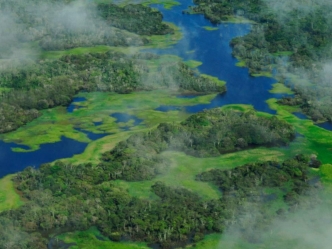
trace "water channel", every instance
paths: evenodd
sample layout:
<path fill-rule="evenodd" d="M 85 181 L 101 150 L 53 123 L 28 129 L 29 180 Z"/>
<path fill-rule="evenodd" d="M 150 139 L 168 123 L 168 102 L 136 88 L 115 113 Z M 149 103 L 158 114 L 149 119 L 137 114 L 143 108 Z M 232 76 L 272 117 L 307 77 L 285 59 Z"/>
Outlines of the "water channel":
<path fill-rule="evenodd" d="M 236 37 L 246 35 L 250 30 L 250 24 L 223 24 L 216 26 L 219 29 L 210 31 L 206 30 L 204 26 L 214 26 L 201 15 L 186 15 L 181 12 L 193 3 L 187 0 L 181 0 L 182 5 L 176 6 L 169 10 L 164 9 L 161 5 L 152 5 L 163 13 L 165 21 L 174 23 L 181 28 L 184 38 L 171 48 L 148 50 L 160 54 L 172 54 L 180 56 L 185 60 L 194 60 L 201 61 L 202 65 L 197 68 L 202 73 L 214 76 L 227 82 L 227 92 L 216 96 L 209 104 L 202 104 L 181 108 L 190 113 L 195 113 L 203 110 L 221 106 L 227 104 L 251 104 L 258 110 L 273 114 L 276 112 L 270 109 L 265 101 L 270 98 L 279 98 L 283 95 L 268 93 L 272 88 L 272 84 L 276 82 L 273 78 L 263 77 L 251 77 L 246 68 L 240 68 L 235 65 L 237 61 L 231 54 L 232 50 L 229 44 L 232 39 Z M 38 167 L 40 164 L 53 161 L 57 159 L 69 157 L 81 153 L 85 150 L 87 143 L 80 142 L 64 137 L 62 137 L 60 142 L 44 144 L 37 151 L 19 153 L 13 152 L 11 148 L 18 147 L 24 149 L 30 149 L 25 146 L 21 146 L 13 143 L 6 143 L 0 140 L 0 177 L 10 173 L 14 173 L 23 169 L 28 166 L 34 166 Z M 121 113 L 114 116 L 118 122 L 126 122 L 130 120 L 134 120 L 134 125 L 141 121 L 129 115 L 125 115 Z M 78 108 L 76 104 L 86 100 L 83 98 L 75 98 L 72 104 L 68 107 L 67 111 L 71 112 Z M 178 106 L 161 106 L 156 109 L 160 111 L 179 110 Z M 84 131 L 92 141 L 108 134 L 99 135 Z M 96 126 L 102 123 L 96 122 Z M 122 129 L 129 129 L 129 127 L 125 127 Z"/>

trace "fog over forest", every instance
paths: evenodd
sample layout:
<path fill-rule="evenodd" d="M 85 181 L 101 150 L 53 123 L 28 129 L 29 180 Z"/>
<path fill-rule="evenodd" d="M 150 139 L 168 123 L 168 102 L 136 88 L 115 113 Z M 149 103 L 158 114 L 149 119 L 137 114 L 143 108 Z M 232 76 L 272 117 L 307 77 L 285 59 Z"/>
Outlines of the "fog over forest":
<path fill-rule="evenodd" d="M 317 144 L 301 135 L 298 130 L 315 127 L 315 122 L 332 122 L 332 41 L 327 40 L 332 31 L 332 0 L 259 0 L 264 6 L 264 13 L 249 13 L 245 18 L 264 19 L 262 23 L 252 23 L 252 33 L 232 40 L 233 54 L 247 67 L 252 75 L 263 73 L 272 75 L 272 67 L 276 69 L 276 79 L 295 92 L 294 96 L 287 96 L 277 102 L 285 108 L 275 115 L 254 111 L 250 106 L 234 106 L 227 110 L 215 109 L 198 113 L 180 120 L 180 114 L 170 112 L 168 123 L 146 125 L 123 136 L 123 140 L 117 140 L 103 146 L 95 165 L 85 162 L 75 164 L 59 161 L 44 165 L 39 169 L 29 167 L 13 176 L 15 189 L 27 203 L 17 208 L 0 212 L 0 249 L 48 249 L 49 235 L 52 231 L 71 232 L 95 228 L 110 242 L 134 241 L 165 248 L 177 248 L 190 244 L 195 248 L 208 235 L 219 234 L 217 249 L 225 248 L 224 240 L 230 241 L 228 249 L 250 248 L 242 244 L 270 249 L 280 248 L 282 241 L 289 241 L 293 249 L 330 249 L 332 242 L 332 216 L 331 201 L 325 199 L 329 190 L 319 179 L 321 162 L 312 150 Z M 0 0 L 0 133 L 13 132 L 31 122 L 46 114 L 53 123 L 66 123 L 54 115 L 66 115 L 65 109 L 80 92 L 97 95 L 108 94 L 103 100 L 122 94 L 127 97 L 139 92 L 166 91 L 175 103 L 182 103 L 177 94 L 183 93 L 186 98 L 192 94 L 217 95 L 227 92 L 223 82 L 202 75 L 180 59 L 174 60 L 157 55 L 137 52 L 136 48 L 151 43 L 153 35 L 174 35 L 173 28 L 161 22 L 161 13 L 144 6 L 122 6 L 99 4 L 83 0 Z M 167 153 L 177 153 L 192 160 L 221 157 L 227 162 L 221 170 L 201 164 L 202 170 L 190 179 L 219 193 L 218 199 L 203 197 L 191 190 L 157 180 L 159 176 L 178 169 L 180 176 L 184 161 L 173 162 Z M 287 107 L 300 110 L 313 121 L 309 127 L 282 115 Z M 252 149 L 262 150 L 264 161 L 257 157 L 257 162 L 249 162 L 250 150 L 245 160 L 240 161 L 237 153 Z M 101 53 L 65 53 L 76 48 L 88 48 L 106 45 L 114 50 Z M 152 99 L 142 100 L 135 98 L 129 111 L 152 106 Z M 287 150 L 297 150 L 290 147 L 295 143 L 307 146 L 304 155 L 291 155 Z M 136 186 L 144 186 L 151 199 L 132 196 Z M 54 59 L 44 55 L 56 51 L 65 51 L 64 56 Z M 207 0 L 208 4 L 231 4 L 231 0 Z M 154 106 L 146 116 L 158 119 Z M 64 109 L 58 113 L 46 112 L 57 107 Z M 228 160 L 233 157 L 240 165 L 231 165 Z M 189 41 L 183 43 L 183 51 L 189 50 Z M 75 130 L 81 123 L 68 123 Z M 104 131 L 116 127 L 106 123 Z M 189 28 L 181 27 L 181 32 L 191 32 Z M 126 48 L 126 54 L 113 48 Z M 100 123 L 107 122 L 111 115 L 107 115 Z M 276 154 L 265 155 L 269 149 Z M 91 119 L 89 125 L 100 122 Z M 311 34 L 320 34 L 312 40 Z M 119 134 L 125 131 L 117 126 Z M 124 106 L 117 102 L 119 110 Z M 317 176 L 318 182 L 310 182 Z M 203 0 L 202 8 L 207 5 Z M 278 28 L 278 34 L 272 32 Z"/>

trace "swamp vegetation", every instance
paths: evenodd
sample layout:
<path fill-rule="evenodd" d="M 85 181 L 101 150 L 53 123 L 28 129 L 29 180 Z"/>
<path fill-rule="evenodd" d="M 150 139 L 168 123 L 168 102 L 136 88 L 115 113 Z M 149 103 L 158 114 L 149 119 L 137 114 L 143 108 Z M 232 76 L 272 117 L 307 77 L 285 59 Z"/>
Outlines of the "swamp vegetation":
<path fill-rule="evenodd" d="M 112 184 L 113 179 L 140 180 L 148 180 L 166 170 L 169 165 L 168 159 L 158 155 L 165 150 L 182 150 L 186 153 L 198 156 L 214 156 L 235 149 L 245 149 L 249 145 L 281 145 L 289 143 L 294 137 L 294 131 L 290 125 L 275 118 L 257 117 L 253 112 L 245 113 L 230 111 L 223 112 L 216 109 L 191 116 L 179 126 L 163 124 L 145 134 L 136 134 L 115 146 L 113 150 L 103 155 L 101 163 L 95 166 L 88 164 L 73 165 L 59 162 L 44 165 L 39 169 L 29 168 L 15 175 L 15 183 L 22 196 L 29 201 L 22 207 L 1 213 L 4 224 L 10 220 L 13 224 L 13 229 L 20 229 L 23 234 L 32 233 L 32 237 L 26 236 L 27 240 L 21 240 L 18 245 L 22 246 L 43 248 L 43 234 L 55 229 L 69 231 L 80 230 L 95 226 L 106 236 L 116 241 L 124 237 L 149 243 L 157 243 L 164 247 L 176 246 L 186 242 L 193 235 L 195 241 L 200 240 L 206 232 L 222 232 L 236 210 L 246 198 L 260 199 L 264 202 L 264 195 L 254 193 L 254 187 L 278 187 L 291 183 L 282 197 L 290 206 L 297 202 L 295 196 L 306 192 L 308 188 L 307 180 L 309 167 L 319 167 L 320 163 L 304 156 L 298 156 L 281 164 L 277 162 L 266 162 L 259 164 L 251 164 L 218 173 L 211 171 L 197 176 L 198 181 L 222 182 L 222 191 L 239 191 L 239 196 L 223 194 L 221 199 L 205 201 L 198 195 L 186 189 L 168 186 L 161 182 L 156 182 L 151 189 L 154 194 L 159 197 L 155 200 L 146 200 L 132 197 L 124 190 Z M 217 139 L 207 144 L 205 138 L 210 135 Z M 239 127 L 232 131 L 226 127 Z M 224 182 L 223 177 L 229 179 Z M 237 177 L 244 177 L 242 181 Z M 218 136 L 215 132 L 221 132 Z"/>
<path fill-rule="evenodd" d="M 270 108 L 276 111 L 276 115 L 258 112 L 248 105 L 230 105 L 190 115 L 179 108 L 165 113 L 156 111 L 160 104 L 181 106 L 209 102 L 215 96 L 226 91 L 226 82 L 201 73 L 194 68 L 202 63 L 195 61 L 183 62 L 179 57 L 138 52 L 150 46 L 165 47 L 181 36 L 177 28 L 162 21 L 162 13 L 146 5 L 153 1 L 141 4 L 115 3 L 108 1 L 39 1 L 0 0 L 0 12 L 12 26 L 11 30 L 0 28 L 0 131 L 2 139 L 29 145 L 30 150 L 37 150 L 42 143 L 52 143 L 64 136 L 89 144 L 83 154 L 42 165 L 38 168 L 30 167 L 0 180 L 0 248 L 24 249 L 47 248 L 53 245 L 73 248 L 177 248 L 181 247 L 206 248 L 230 247 L 227 235 L 231 227 L 237 227 L 237 239 L 242 245 L 235 248 L 271 248 L 265 234 L 272 233 L 273 221 L 291 218 L 300 208 L 312 209 L 326 199 L 330 199 L 332 134 L 314 125 L 312 121 L 299 119 L 292 114 L 300 109 L 315 121 L 331 120 L 331 109 L 323 107 L 330 102 L 328 67 L 320 61 L 331 57 L 326 51 L 331 40 L 330 26 L 325 25 L 331 5 L 318 5 L 311 11 L 293 10 L 284 21 L 292 25 L 282 25 L 269 0 L 239 1 L 217 1 L 195 0 L 195 5 L 185 13 L 202 13 L 213 23 L 236 20 L 254 22 L 251 34 L 232 40 L 233 55 L 240 59 L 239 65 L 248 67 L 250 74 L 274 76 L 279 82 L 272 91 L 283 93 L 295 93 L 294 97 L 267 100 Z M 92 142 L 81 130 L 106 135 Z M 66 109 L 76 95 L 81 98 L 69 114 Z M 128 120 L 116 122 L 114 114 L 126 114 Z M 30 153 L 26 149 L 16 148 L 17 153 Z M 192 98 L 176 98 L 180 95 L 196 95 Z M 216 28 L 204 27 L 213 33 Z"/>
<path fill-rule="evenodd" d="M 332 7 L 330 3 L 322 1 L 309 1 L 305 2 L 297 1 L 284 1 L 278 5 L 274 1 L 264 0 L 247 1 L 233 0 L 214 1 L 194 0 L 195 6 L 191 7 L 189 13 L 201 13 L 213 23 L 218 23 L 230 20 L 235 17 L 246 18 L 255 22 L 250 33 L 243 37 L 235 38 L 231 43 L 234 49 L 232 54 L 240 59 L 243 65 L 247 67 L 252 75 L 257 75 L 269 73 L 274 75 L 280 82 L 290 86 L 295 93 L 295 97 L 280 100 L 281 104 L 296 106 L 314 121 L 332 121 L 332 114 L 330 106 L 332 102 L 330 85 L 331 75 L 330 61 L 332 57 L 331 50 L 331 20 L 330 15 Z"/>

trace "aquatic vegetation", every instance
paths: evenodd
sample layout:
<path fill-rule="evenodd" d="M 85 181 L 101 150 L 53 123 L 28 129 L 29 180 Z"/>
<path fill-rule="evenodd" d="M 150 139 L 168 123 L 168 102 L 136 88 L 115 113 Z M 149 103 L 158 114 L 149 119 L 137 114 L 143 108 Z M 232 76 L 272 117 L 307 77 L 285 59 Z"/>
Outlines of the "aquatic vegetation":
<path fill-rule="evenodd" d="M 0 179 L 0 212 L 6 211 L 7 210 L 11 210 L 19 207 L 23 204 L 23 200 L 22 202 L 21 198 L 15 189 L 13 181 L 12 182 L 13 175 L 8 175 Z"/>
<path fill-rule="evenodd" d="M 61 136 L 65 136 L 81 142 L 91 142 L 87 135 L 75 128 L 79 128 L 99 134 L 108 133 L 117 133 L 121 131 L 121 124 L 114 122 L 117 120 L 109 115 L 113 113 L 120 112 L 125 112 L 143 119 L 143 123 L 136 127 L 129 123 L 132 129 L 140 129 L 154 126 L 161 122 L 174 121 L 181 121 L 188 115 L 177 111 L 170 113 L 166 113 L 154 111 L 160 104 L 171 105 L 193 105 L 199 103 L 208 103 L 211 99 L 215 97 L 215 94 L 200 96 L 194 99 L 181 99 L 167 90 L 161 90 L 157 91 L 144 91 L 124 95 L 122 94 L 97 92 L 89 93 L 81 93 L 77 96 L 85 97 L 87 101 L 79 103 L 82 108 L 74 110 L 72 113 L 68 113 L 65 107 L 59 107 L 43 111 L 43 115 L 21 128 L 15 131 L 1 136 L 5 141 L 9 142 L 11 141 L 30 146 L 32 151 L 38 149 L 40 144 L 49 143 L 60 141 Z M 102 121 L 102 124 L 97 126 L 93 123 L 97 120 Z"/>
<path fill-rule="evenodd" d="M 298 206 L 310 207 L 331 196 L 331 171 L 332 135 L 309 120 L 297 118 L 294 114 L 302 105 L 283 105 L 275 98 L 266 101 L 270 109 L 263 102 L 267 98 L 296 93 L 292 84 L 282 84 L 287 81 L 278 72 L 287 55 L 299 63 L 307 48 L 296 51 L 276 51 L 269 57 L 259 49 L 247 54 L 248 44 L 240 44 L 250 36 L 236 39 L 232 42 L 235 55 L 243 60 L 237 62 L 237 66 L 250 68 L 251 75 L 258 77 L 251 81 L 246 70 L 234 67 L 236 59 L 202 64 L 195 55 L 201 48 L 179 45 L 182 58 L 172 55 L 158 55 L 138 52 L 148 48 L 168 48 L 162 52 L 172 51 L 173 47 L 183 36 L 179 27 L 163 23 L 160 12 L 145 6 L 155 3 L 164 4 L 165 8 L 177 7 L 176 1 L 142 0 L 143 5 L 134 6 L 126 0 L 117 1 L 118 7 L 110 0 L 95 0 L 103 14 L 103 18 L 113 23 L 112 30 L 129 39 L 124 45 L 134 43 L 136 47 L 76 44 L 69 43 L 70 50 L 42 51 L 40 64 L 17 73 L 2 75 L 1 95 L 12 107 L 19 103 L 22 110 L 28 106 L 38 110 L 31 120 L 18 120 L 16 131 L 1 135 L 2 139 L 20 144 L 13 151 L 31 153 L 47 143 L 57 142 L 64 136 L 83 143 L 87 147 L 82 154 L 43 165 L 38 169 L 30 167 L 14 176 L 14 183 L 8 178 L 1 179 L 0 198 L 1 224 L 0 249 L 8 241 L 18 247 L 45 248 L 50 231 L 55 236 L 52 241 L 60 239 L 73 248 L 146 248 L 152 243 L 163 248 L 185 246 L 196 248 L 232 247 L 241 249 L 262 248 L 295 248 L 299 240 L 286 238 L 286 232 L 269 226 L 274 219 L 295 218 Z M 201 4 L 190 11 L 203 12 L 213 22 L 249 22 L 246 17 L 256 21 L 254 32 L 259 24 L 257 2 L 232 1 L 239 9 L 231 9 L 228 2 L 218 3 L 212 8 L 202 0 L 196 0 Z M 226 74 L 236 78 L 229 95 L 216 94 L 225 91 L 225 81 L 219 80 Z M 209 33 L 199 25 L 198 32 L 208 33 L 228 44 L 230 37 L 223 38 L 220 26 Z M 308 86 L 313 84 L 294 75 L 286 74 L 290 79 Z M 62 44 L 47 40 L 41 46 L 61 49 Z M 224 107 L 191 115 L 187 113 L 220 106 Z M 249 25 L 243 25 L 237 36 L 249 31 Z M 15 190 L 30 201 L 23 204 Z M 18 234 L 22 240 L 13 242 L 11 234 Z M 81 100 L 66 108 L 75 96 Z M 249 44 L 266 46 L 253 39 Z M 16 109 L 2 108 L 8 113 L 15 113 Z M 168 112 L 159 111 L 161 107 L 170 107 Z M 200 74 L 201 69 L 214 75 Z M 32 96 L 42 96 L 37 103 Z M 139 242 L 123 242 L 123 238 Z M 254 107 L 267 112 L 255 112 Z M 213 11 L 222 11 L 217 16 Z M 230 232 L 235 226 L 236 233 Z M 133 15 L 126 19 L 128 13 Z M 216 70 L 224 72 L 219 75 Z"/>
<path fill-rule="evenodd" d="M 293 94 L 294 92 L 288 87 L 281 83 L 277 83 L 273 84 L 273 89 L 270 90 L 271 93 L 278 93 Z"/>

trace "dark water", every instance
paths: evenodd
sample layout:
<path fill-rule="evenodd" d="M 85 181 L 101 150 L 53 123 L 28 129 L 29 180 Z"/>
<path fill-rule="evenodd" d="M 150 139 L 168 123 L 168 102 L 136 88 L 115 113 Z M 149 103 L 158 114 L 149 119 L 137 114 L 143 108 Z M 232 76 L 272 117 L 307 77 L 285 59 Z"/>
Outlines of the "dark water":
<path fill-rule="evenodd" d="M 186 111 L 192 113 L 211 108 L 234 103 L 252 104 L 257 110 L 273 113 L 276 113 L 270 109 L 264 101 L 270 98 L 279 98 L 283 95 L 277 94 L 272 94 L 267 91 L 272 88 L 271 84 L 275 83 L 275 79 L 264 77 L 250 77 L 246 68 L 240 68 L 235 66 L 237 60 L 231 56 L 232 50 L 228 43 L 235 37 L 246 35 L 250 30 L 250 25 L 246 24 L 226 24 L 218 25 L 219 29 L 214 31 L 207 31 L 201 26 L 213 26 L 201 15 L 182 15 L 182 10 L 186 9 L 188 5 L 192 5 L 191 1 L 183 0 L 182 5 L 174 7 L 172 10 L 165 10 L 161 5 L 153 5 L 163 13 L 165 21 L 170 21 L 181 27 L 184 37 L 179 43 L 168 49 L 150 50 L 159 54 L 174 54 L 179 56 L 186 60 L 196 60 L 204 62 L 198 69 L 202 73 L 209 74 L 227 82 L 227 93 L 219 95 L 208 104 L 204 104 L 184 107 Z M 10 173 L 14 173 L 23 169 L 28 166 L 34 166 L 38 167 L 40 164 L 53 161 L 57 159 L 71 157 L 76 154 L 82 153 L 88 144 L 62 137 L 60 142 L 45 144 L 41 145 L 39 150 L 31 152 L 17 153 L 12 151 L 11 148 L 18 147 L 24 149 L 29 149 L 29 147 L 12 143 L 6 143 L 0 140 L 0 177 Z M 116 113 L 111 116 L 116 118 L 118 122 L 127 122 L 134 119 L 134 126 L 139 124 L 143 121 L 134 116 L 123 113 Z M 84 97 L 76 97 L 66 110 L 71 113 L 76 107 L 75 103 L 86 101 Z M 108 134 L 96 134 L 82 130 L 79 130 L 86 133 L 89 138 L 93 140 L 100 138 Z M 177 110 L 181 107 L 171 106 L 159 106 L 158 110 L 162 111 Z M 125 126 L 123 130 L 129 130 L 130 126 Z M 101 125 L 101 122 L 95 122 L 96 126 Z M 323 129 L 328 125 L 322 124 Z"/>
<path fill-rule="evenodd" d="M 323 122 L 325 123 L 315 124 L 318 126 L 327 130 L 332 131 L 332 123 L 328 122 Z"/>
<path fill-rule="evenodd" d="M 163 111 L 161 112 L 173 111 L 180 110 L 178 111 L 183 110 L 184 110 L 184 108 L 179 106 L 172 106 L 166 105 L 162 105 L 160 106 L 154 110 Z"/>
<path fill-rule="evenodd" d="M 130 120 L 134 120 L 133 127 L 139 125 L 143 120 L 136 117 L 136 116 L 124 113 L 114 113 L 109 116 L 116 118 L 116 122 L 119 123 L 121 122 L 126 123 L 130 121 Z M 129 129 L 133 126 L 126 126 L 122 127 L 120 127 L 124 130 L 131 130 Z"/>
<path fill-rule="evenodd" d="M 193 95 L 187 94 L 189 95 L 178 95 L 175 97 L 179 98 L 183 98 L 190 99 L 195 98 L 203 95 Z"/>
<path fill-rule="evenodd" d="M 300 112 L 296 112 L 292 113 L 292 114 L 300 119 L 308 119 L 308 117 L 304 114 Z"/>
<path fill-rule="evenodd" d="M 51 162 L 58 159 L 63 158 L 69 158 L 84 151 L 88 144 L 81 142 L 62 136 L 61 141 L 53 143 L 42 144 L 38 150 L 30 152 L 13 152 L 11 148 L 21 148 L 25 150 L 31 149 L 28 146 L 15 144 L 16 143 L 6 143 L 0 140 L 0 178 L 8 174 L 15 173 L 22 170 L 28 166 L 39 167 L 41 164 Z M 105 133 L 101 134 L 97 134 L 80 129 L 75 130 L 85 133 L 89 139 L 94 140 L 101 138 L 109 134 Z"/>
<path fill-rule="evenodd" d="M 330 122 L 323 122 L 325 123 L 321 123 L 315 124 L 315 125 L 320 127 L 326 130 L 332 131 L 332 123 Z M 305 120 L 303 119 L 308 119 L 308 117 L 304 114 L 299 112 L 296 112 L 292 113 L 292 114 L 299 118 Z"/>
<path fill-rule="evenodd" d="M 252 27 L 248 24 L 222 24 L 218 25 L 219 30 L 208 31 L 201 27 L 206 26 L 212 26 L 210 22 L 205 19 L 203 15 L 188 15 L 182 14 L 182 10 L 186 9 L 188 5 L 192 5 L 191 1 L 179 1 L 183 4 L 175 7 L 171 10 L 166 10 L 160 5 L 151 5 L 157 8 L 163 13 L 165 21 L 170 21 L 181 27 L 184 37 L 179 43 L 170 48 L 161 50 L 147 50 L 160 54 L 174 54 L 179 56 L 186 60 L 197 60 L 203 63 L 198 69 L 202 73 L 211 75 L 227 82 L 227 93 L 219 95 L 208 104 L 201 104 L 193 106 L 189 106 L 184 109 L 188 112 L 192 113 L 228 104 L 252 104 L 257 110 L 275 114 L 275 111 L 269 108 L 265 101 L 270 98 L 279 98 L 287 94 L 272 94 L 268 92 L 272 87 L 271 85 L 277 81 L 267 77 L 251 77 L 248 72 L 248 69 L 235 66 L 238 60 L 231 55 L 232 49 L 229 44 L 232 39 L 236 37 L 247 35 Z M 163 107 L 156 110 L 164 111 L 175 110 Z M 187 53 L 190 51 L 196 51 L 193 53 Z"/>
<path fill-rule="evenodd" d="M 95 127 L 96 126 L 98 126 L 102 125 L 103 122 L 99 121 L 101 122 L 94 122 Z"/>
<path fill-rule="evenodd" d="M 78 107 L 75 103 L 79 102 L 83 102 L 86 101 L 86 98 L 82 97 L 75 97 L 72 102 L 67 108 L 67 112 L 71 113 L 76 109 L 82 108 L 80 107 Z"/>
<path fill-rule="evenodd" d="M 75 130 L 79 131 L 86 134 L 88 138 L 92 140 L 96 140 L 104 137 L 107 135 L 109 135 L 112 133 L 96 133 L 90 132 L 80 128 L 76 128 Z"/>
<path fill-rule="evenodd" d="M 82 153 L 88 144 L 80 142 L 64 137 L 62 137 L 60 142 L 44 144 L 42 144 L 38 150 L 31 152 L 25 152 L 21 153 L 13 152 L 10 148 L 21 147 L 13 143 L 6 143 L 0 140 L 0 177 L 23 170 L 26 166 L 33 166 L 37 167 L 44 163 L 50 162 L 60 158 L 72 157 L 73 155 Z"/>

